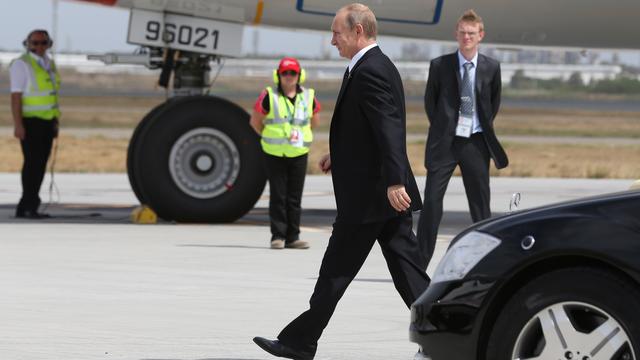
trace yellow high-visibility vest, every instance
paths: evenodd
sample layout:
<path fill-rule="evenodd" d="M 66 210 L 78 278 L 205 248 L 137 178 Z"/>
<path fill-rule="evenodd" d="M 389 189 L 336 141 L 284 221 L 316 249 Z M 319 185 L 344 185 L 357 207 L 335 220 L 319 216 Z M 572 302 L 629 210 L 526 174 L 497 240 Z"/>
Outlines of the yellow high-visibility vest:
<path fill-rule="evenodd" d="M 60 116 L 58 98 L 58 94 L 60 87 L 60 77 L 54 62 L 51 60 L 51 68 L 50 72 L 43 68 L 29 53 L 25 53 L 19 59 L 25 62 L 30 71 L 27 76 L 28 82 L 26 91 L 22 95 L 22 113 L 23 117 L 35 117 L 46 120 L 51 120 Z"/>
<path fill-rule="evenodd" d="M 297 93 L 293 107 L 287 97 L 278 93 L 276 97 L 272 87 L 267 87 L 270 105 L 270 110 L 263 122 L 264 126 L 261 135 L 261 143 L 263 151 L 268 154 L 281 157 L 297 157 L 308 153 L 313 137 L 311 129 L 311 119 L 313 115 L 313 104 L 315 92 L 313 89 L 308 89 L 302 88 L 302 93 Z"/>

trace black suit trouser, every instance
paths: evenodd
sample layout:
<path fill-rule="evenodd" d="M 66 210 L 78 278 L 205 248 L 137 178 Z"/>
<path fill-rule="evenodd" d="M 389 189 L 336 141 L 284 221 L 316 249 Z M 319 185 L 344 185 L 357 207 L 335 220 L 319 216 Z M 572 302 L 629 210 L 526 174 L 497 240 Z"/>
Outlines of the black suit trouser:
<path fill-rule="evenodd" d="M 301 215 L 301 203 L 307 167 L 308 158 L 307 154 L 301 156 L 289 158 L 285 157 L 277 157 L 265 153 L 265 161 L 270 190 L 269 211 L 271 230 L 272 236 L 271 240 L 278 239 L 283 239 L 287 242 L 292 242 L 299 239 Z"/>
<path fill-rule="evenodd" d="M 277 338 L 284 344 L 298 350 L 315 353 L 320 336 L 327 325 L 340 299 L 360 269 L 377 239 L 397 290 L 408 308 L 428 286 L 430 280 L 426 273 L 426 265 L 420 253 L 418 243 L 412 229 L 412 217 L 408 214 L 381 222 L 362 224 L 347 224 L 338 222 L 334 223 L 331 237 L 323 259 L 313 294 L 310 300 L 310 308 L 286 326 Z"/>
<path fill-rule="evenodd" d="M 491 217 L 490 202 L 489 167 L 490 155 L 482 133 L 475 133 L 469 138 L 455 137 L 452 150 L 456 161 L 434 169 L 428 169 L 424 195 L 424 203 L 419 220 L 417 234 L 423 253 L 428 263 L 432 259 L 436 243 L 439 226 L 443 215 L 443 199 L 450 179 L 457 165 L 460 167 L 471 216 L 473 223 Z"/>
<path fill-rule="evenodd" d="M 45 120 L 37 118 L 23 118 L 23 125 L 25 129 L 25 137 L 21 142 L 21 147 L 24 159 L 21 175 L 22 189 L 22 196 L 17 206 L 16 212 L 19 213 L 26 211 L 36 212 L 41 202 L 39 195 L 40 188 L 46 172 L 46 167 L 56 130 L 56 120 Z"/>

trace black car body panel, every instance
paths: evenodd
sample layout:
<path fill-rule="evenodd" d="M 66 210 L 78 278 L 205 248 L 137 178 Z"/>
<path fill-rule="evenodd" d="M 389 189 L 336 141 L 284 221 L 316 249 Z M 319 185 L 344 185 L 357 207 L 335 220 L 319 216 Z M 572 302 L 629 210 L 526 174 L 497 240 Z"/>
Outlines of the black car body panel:
<path fill-rule="evenodd" d="M 493 324 L 502 307 L 512 294 L 533 278 L 551 270 L 574 265 L 607 268 L 640 284 L 640 191 L 627 191 L 532 209 L 487 220 L 470 227 L 456 237 L 450 246 L 470 231 L 475 231 L 489 234 L 501 240 L 501 244 L 482 259 L 462 280 L 436 283 L 432 284 L 413 304 L 409 338 L 422 346 L 425 352 L 435 360 L 464 360 L 484 358 L 484 347 Z M 522 242 L 529 235 L 536 241 L 529 250 L 524 250 Z"/>

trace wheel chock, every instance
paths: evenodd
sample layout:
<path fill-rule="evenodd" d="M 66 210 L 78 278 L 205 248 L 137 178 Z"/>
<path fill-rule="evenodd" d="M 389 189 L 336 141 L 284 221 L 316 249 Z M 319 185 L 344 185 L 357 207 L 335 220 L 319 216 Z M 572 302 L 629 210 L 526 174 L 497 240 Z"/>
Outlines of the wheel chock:
<path fill-rule="evenodd" d="M 157 214 L 149 207 L 145 205 L 141 205 L 133 209 L 130 216 L 132 223 L 139 224 L 157 224 Z"/>

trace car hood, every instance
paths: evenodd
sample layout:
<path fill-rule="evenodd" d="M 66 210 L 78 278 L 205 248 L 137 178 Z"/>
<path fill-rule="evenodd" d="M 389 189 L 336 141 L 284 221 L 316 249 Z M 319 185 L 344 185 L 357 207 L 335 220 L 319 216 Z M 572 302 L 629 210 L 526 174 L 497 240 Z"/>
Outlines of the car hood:
<path fill-rule="evenodd" d="M 567 220 L 580 221 L 591 221 L 596 220 L 601 223 L 607 223 L 612 225 L 625 227 L 633 232 L 640 233 L 640 190 L 630 190 L 626 191 L 595 196 L 548 205 L 515 212 L 478 222 L 460 233 L 451 243 L 455 243 L 458 238 L 471 231 L 478 231 L 494 235 L 499 238 L 504 239 L 520 233 L 526 233 L 529 228 L 538 228 L 542 225 L 551 226 L 557 221 L 566 224 Z M 521 231 L 513 231 L 517 228 Z"/>

